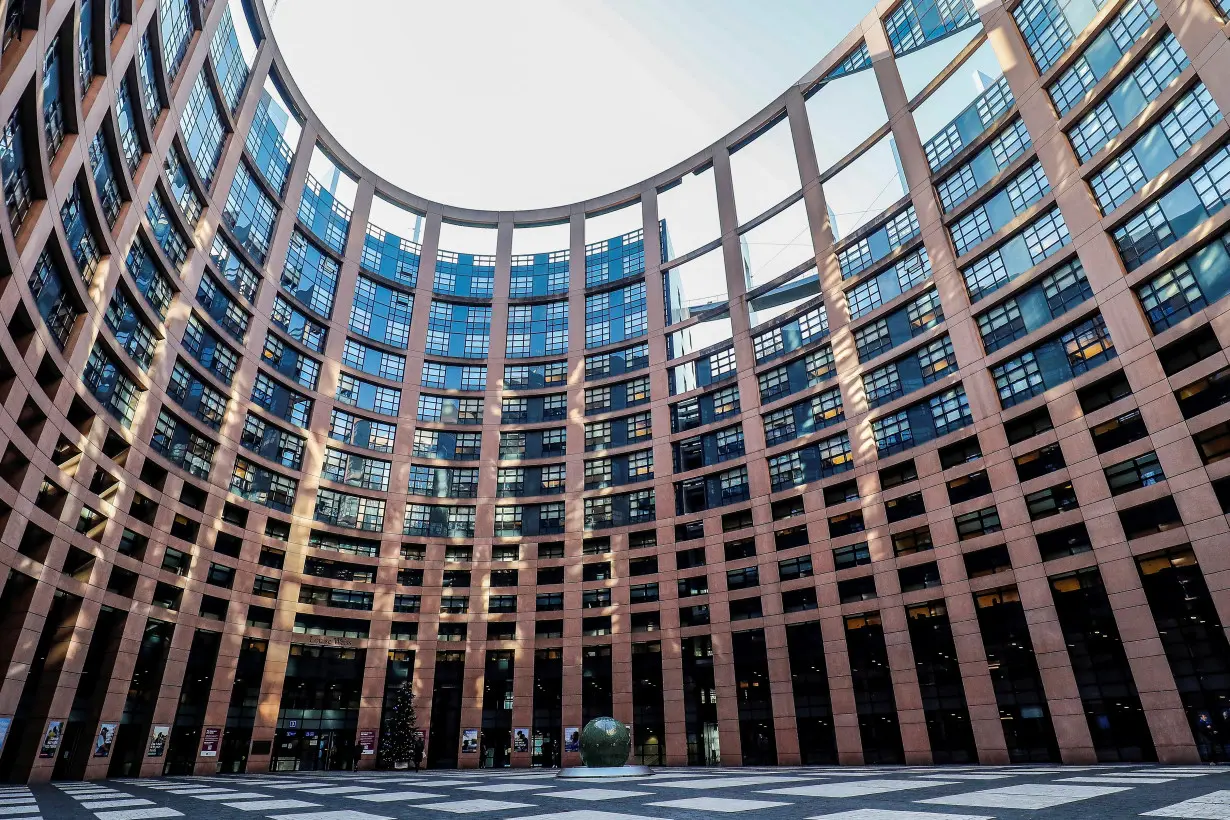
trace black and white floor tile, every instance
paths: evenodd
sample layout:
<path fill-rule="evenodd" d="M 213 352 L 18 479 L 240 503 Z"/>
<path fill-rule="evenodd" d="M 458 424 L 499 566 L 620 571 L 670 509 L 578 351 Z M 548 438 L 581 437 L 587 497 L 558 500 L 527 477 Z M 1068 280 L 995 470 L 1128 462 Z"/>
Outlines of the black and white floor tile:
<path fill-rule="evenodd" d="M 731 815 L 753 820 L 1004 820 L 1046 817 L 1051 820 L 1128 817 L 1178 818 L 1182 820 L 1230 820 L 1230 767 L 1139 765 L 1108 766 L 967 766 L 660 769 L 651 776 L 629 780 L 578 781 L 557 779 L 553 771 L 536 770 L 358 773 L 322 772 L 317 773 L 109 780 L 100 782 L 0 787 L 0 820 L 152 820 L 175 817 L 208 820 L 442 820 L 466 816 L 482 820 L 697 820 Z"/>

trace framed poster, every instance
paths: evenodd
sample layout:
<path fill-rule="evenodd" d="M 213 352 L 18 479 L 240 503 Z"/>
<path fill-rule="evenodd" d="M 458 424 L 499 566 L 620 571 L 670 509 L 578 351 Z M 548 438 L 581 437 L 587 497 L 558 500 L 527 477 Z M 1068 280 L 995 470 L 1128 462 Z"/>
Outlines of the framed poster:
<path fill-rule="evenodd" d="M 115 738 L 118 726 L 116 723 L 101 723 L 94 747 L 93 756 L 104 758 L 109 757 Z"/>
<path fill-rule="evenodd" d="M 6 740 L 10 730 L 13 718 L 5 716 L 7 717 L 0 717 L 0 751 L 2 751 Z"/>
<path fill-rule="evenodd" d="M 473 754 L 478 752 L 479 740 L 479 733 L 478 729 L 465 729 L 462 734 L 461 745 L 461 754 Z"/>
<path fill-rule="evenodd" d="M 526 728 L 519 728 L 514 730 L 513 743 L 513 753 L 528 753 L 530 750 L 530 730 Z"/>
<path fill-rule="evenodd" d="M 169 736 L 170 726 L 155 726 L 152 730 L 147 751 L 147 757 L 153 758 L 162 757 L 165 753 Z"/>
<path fill-rule="evenodd" d="M 57 751 L 63 736 L 63 721 L 59 720 L 50 720 L 47 725 L 43 741 L 39 753 L 38 757 L 42 759 L 47 759 L 55 757 Z"/>
<path fill-rule="evenodd" d="M 580 746 L 580 729 L 576 727 L 570 727 L 565 730 L 564 749 L 565 752 L 579 752 Z"/>
<path fill-rule="evenodd" d="M 376 752 L 376 741 L 377 733 L 375 729 L 360 729 L 358 735 L 358 741 L 362 756 L 374 755 Z"/>
<path fill-rule="evenodd" d="M 221 728 L 217 727 L 204 727 L 202 735 L 202 742 L 199 757 L 217 757 L 220 749 L 221 732 Z"/>

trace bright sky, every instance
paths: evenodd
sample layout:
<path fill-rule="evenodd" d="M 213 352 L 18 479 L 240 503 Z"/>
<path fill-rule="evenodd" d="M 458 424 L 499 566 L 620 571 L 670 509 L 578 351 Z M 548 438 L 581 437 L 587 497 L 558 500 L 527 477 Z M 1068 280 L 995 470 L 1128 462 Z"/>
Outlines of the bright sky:
<path fill-rule="evenodd" d="M 340 14 L 338 3 L 321 0 L 279 0 L 273 29 L 296 81 L 325 125 L 354 156 L 396 184 L 426 197 L 458 206 L 497 209 L 544 207 L 589 198 L 632 184 L 693 154 L 747 119 L 810 69 L 871 8 L 872 0 L 653 0 L 349 0 Z"/>
<path fill-rule="evenodd" d="M 409 191 L 447 204 L 493 210 L 526 209 L 571 203 L 618 190 L 672 166 L 728 133 L 800 78 L 863 18 L 875 0 L 351 0 L 343 14 L 324 0 L 280 0 L 273 21 L 275 34 L 298 85 L 327 128 L 359 161 Z M 821 169 L 832 167 L 888 121 L 873 71 L 863 71 L 830 83 L 807 100 L 807 112 Z M 838 236 L 848 235 L 905 195 L 891 136 L 882 138 L 822 187 Z M 737 218 L 742 225 L 798 190 L 800 184 L 788 122 L 782 121 L 731 156 Z M 741 237 L 752 287 L 769 281 L 813 257 L 804 205 L 799 202 Z M 659 214 L 668 227 L 673 259 L 719 237 L 713 172 L 689 176 L 659 196 Z M 985 81 L 1002 73 L 986 43 L 914 113 L 922 141 L 930 139 L 973 99 Z M 673 269 L 671 323 L 687 318 L 688 310 L 728 300 L 721 251 L 716 249 Z M 916 95 L 979 31 L 975 26 L 897 60 L 908 96 Z M 442 249 L 494 254 L 495 229 L 444 224 L 440 240 Z M 514 254 L 567 248 L 567 226 L 520 227 L 513 232 Z M 601 240 L 641 226 L 639 206 L 586 220 L 586 242 Z M 377 201 L 371 221 L 402 236 L 411 236 L 410 214 Z M 685 334 L 697 348 L 730 336 L 729 318 L 713 317 Z M 803 290 L 790 302 L 765 303 L 752 318 L 757 325 L 806 301 L 811 291 Z M 311 170 L 318 180 L 333 178 L 328 158 L 317 150 Z M 348 205 L 355 187 L 344 180 L 337 194 Z"/>

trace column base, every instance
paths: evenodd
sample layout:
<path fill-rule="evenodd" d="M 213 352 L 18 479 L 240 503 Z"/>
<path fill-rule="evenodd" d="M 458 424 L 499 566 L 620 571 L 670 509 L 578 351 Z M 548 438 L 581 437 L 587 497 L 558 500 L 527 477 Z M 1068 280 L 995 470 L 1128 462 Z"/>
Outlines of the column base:
<path fill-rule="evenodd" d="M 589 767 L 585 766 L 569 767 L 560 770 L 556 777 L 562 779 L 616 779 L 639 778 L 653 775 L 653 771 L 650 767 L 642 765 L 625 765 L 617 767 Z"/>

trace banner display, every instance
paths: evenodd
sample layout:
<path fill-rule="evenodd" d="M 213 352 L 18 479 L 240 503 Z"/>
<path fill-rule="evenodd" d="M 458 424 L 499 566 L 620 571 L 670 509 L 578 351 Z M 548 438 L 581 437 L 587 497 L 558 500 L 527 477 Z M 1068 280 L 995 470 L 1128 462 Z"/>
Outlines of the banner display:
<path fill-rule="evenodd" d="M 579 752 L 580 746 L 580 729 L 576 727 L 570 727 L 565 730 L 564 752 Z"/>
<path fill-rule="evenodd" d="M 530 750 L 530 730 L 526 728 L 519 728 L 514 731 L 513 748 L 513 753 L 528 753 Z"/>
<path fill-rule="evenodd" d="M 169 736 L 170 726 L 155 726 L 152 731 L 147 750 L 147 757 L 152 758 L 162 757 L 165 753 Z"/>
<path fill-rule="evenodd" d="M 461 754 L 473 754 L 478 752 L 479 740 L 479 733 L 478 729 L 465 729 L 462 734 L 461 745 Z"/>
<path fill-rule="evenodd" d="M 101 723 L 94 747 L 93 757 L 104 758 L 109 757 L 115 738 L 118 727 L 117 723 Z"/>
<path fill-rule="evenodd" d="M 221 732 L 221 728 L 217 727 L 207 727 L 203 729 L 200 753 L 199 757 L 217 757 L 220 749 Z"/>
<path fill-rule="evenodd" d="M 376 752 L 376 747 L 377 733 L 375 729 L 360 729 L 358 735 L 358 741 L 362 756 L 374 755 Z"/>
<path fill-rule="evenodd" d="M 49 720 L 47 726 L 44 737 L 39 753 L 39 758 L 46 759 L 55 757 L 57 751 L 63 736 L 63 721 L 59 720 Z"/>

